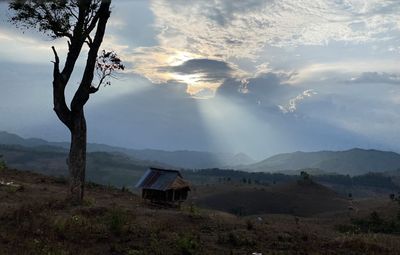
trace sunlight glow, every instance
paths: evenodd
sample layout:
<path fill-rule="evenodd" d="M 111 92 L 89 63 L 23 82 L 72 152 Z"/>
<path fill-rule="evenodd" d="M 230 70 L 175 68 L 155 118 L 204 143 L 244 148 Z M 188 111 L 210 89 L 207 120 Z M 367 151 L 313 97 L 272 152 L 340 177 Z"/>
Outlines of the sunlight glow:
<path fill-rule="evenodd" d="M 196 100 L 202 119 L 203 125 L 207 128 L 215 143 L 214 147 L 221 151 L 229 151 L 233 153 L 238 153 L 242 151 L 246 151 L 252 155 L 262 158 L 266 155 L 278 150 L 284 151 L 288 147 L 292 145 L 285 131 L 278 127 L 274 127 L 270 121 L 266 121 L 256 116 L 253 112 L 226 98 L 220 96 L 207 100 Z M 253 134 L 261 134 L 256 136 Z"/>

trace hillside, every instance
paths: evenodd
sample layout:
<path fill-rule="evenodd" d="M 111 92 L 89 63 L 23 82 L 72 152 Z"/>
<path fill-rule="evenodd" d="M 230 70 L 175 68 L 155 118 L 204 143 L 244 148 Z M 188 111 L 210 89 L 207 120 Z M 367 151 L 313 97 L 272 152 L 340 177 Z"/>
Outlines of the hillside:
<path fill-rule="evenodd" d="M 313 182 L 294 181 L 294 182 L 270 186 L 228 185 L 206 186 L 198 187 L 194 193 L 196 203 L 203 207 L 233 213 L 239 213 L 244 215 L 267 214 L 291 214 L 301 216 L 310 216 L 322 213 L 340 211 L 346 211 L 349 205 L 349 201 L 346 198 L 339 195 L 332 190 Z"/>
<path fill-rule="evenodd" d="M 106 185 L 111 184 L 120 187 L 124 186 L 129 187 L 133 187 L 141 176 L 149 166 L 168 167 L 168 166 L 156 162 L 137 160 L 120 153 L 95 152 L 87 153 L 87 180 Z M 67 175 L 67 167 L 66 162 L 67 156 L 67 152 L 62 150 L 57 150 L 57 147 L 26 147 L 11 145 L 0 145 L 0 155 L 4 155 L 4 158 L 7 162 L 8 166 L 20 169 L 27 169 L 44 174 L 58 177 Z"/>
<path fill-rule="evenodd" d="M 341 174 L 352 174 L 350 175 L 362 174 L 370 172 L 381 172 L 392 171 L 400 168 L 400 155 L 396 153 L 376 150 L 352 149 L 345 151 L 331 151 L 309 152 L 299 152 L 279 154 L 266 159 L 260 162 L 243 167 L 245 169 L 252 171 L 269 171 L 273 172 L 291 170 L 295 170 L 307 168 L 319 169 L 325 172 L 333 172 Z"/>
<path fill-rule="evenodd" d="M 149 149 L 131 149 L 94 143 L 88 143 L 87 148 L 88 152 L 102 152 L 123 153 L 138 160 L 157 162 L 161 164 L 173 166 L 175 168 L 185 168 L 194 169 L 203 168 L 222 167 L 243 164 L 249 164 L 255 161 L 244 153 L 235 154 L 227 153 L 215 153 L 207 152 L 182 150 L 178 151 L 168 151 Z M 0 131 L 0 144 L 9 145 L 18 145 L 26 147 L 36 147 L 47 148 L 48 151 L 52 151 L 69 150 L 69 143 L 63 142 L 51 142 L 41 139 L 32 138 L 26 139 L 14 134 L 2 131 Z"/>
<path fill-rule="evenodd" d="M 266 254 L 400 254 L 400 236 L 375 233 L 371 234 L 351 234 L 339 232 L 337 226 L 350 221 L 348 214 L 334 214 L 330 216 L 308 218 L 296 217 L 289 215 L 270 215 L 239 217 L 229 214 L 195 207 L 191 210 L 188 205 L 183 205 L 181 209 L 166 209 L 154 208 L 145 203 L 136 195 L 106 186 L 88 184 L 84 206 L 71 206 L 64 200 L 67 189 L 66 184 L 58 179 L 32 173 L 6 169 L 0 172 L 0 180 L 4 182 L 13 182 L 24 187 L 19 189 L 0 185 L 0 254 L 72 254 L 76 255 L 85 254 L 113 255 L 152 254 L 250 254 L 257 252 Z M 381 212 L 390 208 L 384 202 L 373 205 Z M 360 208 L 360 214 L 368 213 L 371 209 L 366 210 Z M 371 206 L 371 202 L 366 203 Z"/>

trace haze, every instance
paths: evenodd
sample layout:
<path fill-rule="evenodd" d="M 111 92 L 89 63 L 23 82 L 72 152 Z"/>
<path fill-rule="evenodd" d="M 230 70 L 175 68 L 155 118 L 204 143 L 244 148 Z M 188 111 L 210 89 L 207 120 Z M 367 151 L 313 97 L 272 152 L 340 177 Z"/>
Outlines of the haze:
<path fill-rule="evenodd" d="M 135 1 L 115 1 L 103 47 L 117 51 L 128 68 L 112 85 L 104 88 L 90 100 L 86 107 L 89 141 L 132 148 L 149 148 L 169 150 L 192 150 L 246 153 L 257 159 L 281 152 L 348 149 L 355 147 L 400 151 L 398 129 L 400 122 L 400 2 L 396 0 L 315 0 L 266 0 L 152 1 L 139 0 Z M 52 45 L 56 46 L 62 57 L 66 54 L 66 40 L 53 41 L 32 31 L 16 29 L 8 21 L 7 2 L 0 2 L 0 129 L 30 137 L 38 137 L 54 141 L 65 141 L 69 139 L 68 131 L 58 120 L 52 109 Z M 80 66 L 75 73 L 83 71 Z"/>

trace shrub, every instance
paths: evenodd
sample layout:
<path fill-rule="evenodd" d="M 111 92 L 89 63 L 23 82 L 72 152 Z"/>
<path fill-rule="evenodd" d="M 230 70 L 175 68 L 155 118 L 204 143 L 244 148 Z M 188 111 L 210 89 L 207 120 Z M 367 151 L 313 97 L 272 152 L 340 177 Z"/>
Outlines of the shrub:
<path fill-rule="evenodd" d="M 254 225 L 252 221 L 250 219 L 246 221 L 247 230 L 253 230 L 254 229 Z"/>
<path fill-rule="evenodd" d="M 177 246 L 179 250 L 180 250 L 182 255 L 190 255 L 195 254 L 195 253 L 198 248 L 198 243 L 193 236 L 189 235 L 184 235 L 177 239 Z"/>
<path fill-rule="evenodd" d="M 367 233 L 373 232 L 372 233 L 400 234 L 400 221 L 399 217 L 391 219 L 385 219 L 381 217 L 378 213 L 374 211 L 370 214 L 368 218 L 358 219 L 352 219 L 351 225 L 341 225 L 336 227 L 340 232 L 349 233 L 358 233 L 362 232 Z"/>
<path fill-rule="evenodd" d="M 218 236 L 218 243 L 226 243 L 236 247 L 245 246 L 254 246 L 255 244 L 255 242 L 251 236 L 249 236 L 249 234 L 245 232 L 240 232 L 230 231 L 230 232 L 222 236 Z"/>
<path fill-rule="evenodd" d="M 5 161 L 3 159 L 3 155 L 0 155 L 0 171 L 3 170 L 5 170 L 7 167 Z"/>
<path fill-rule="evenodd" d="M 90 197 L 87 197 L 83 199 L 83 205 L 86 206 L 91 207 L 95 205 L 96 201 L 95 199 Z"/>
<path fill-rule="evenodd" d="M 56 234 L 57 234 L 61 237 L 68 239 L 66 240 L 79 241 L 84 240 L 91 233 L 92 229 L 92 224 L 89 219 L 81 215 L 73 215 L 69 217 L 61 217 L 54 220 L 53 225 Z"/>
<path fill-rule="evenodd" d="M 61 175 L 59 176 L 54 178 L 54 183 L 59 184 L 60 184 L 64 185 L 68 183 L 68 181 L 66 177 Z"/>
<path fill-rule="evenodd" d="M 113 234 L 119 235 L 123 232 L 123 228 L 127 223 L 128 218 L 127 215 L 126 211 L 123 210 L 118 208 L 113 208 L 106 216 L 106 224 L 110 232 L 115 233 Z"/>

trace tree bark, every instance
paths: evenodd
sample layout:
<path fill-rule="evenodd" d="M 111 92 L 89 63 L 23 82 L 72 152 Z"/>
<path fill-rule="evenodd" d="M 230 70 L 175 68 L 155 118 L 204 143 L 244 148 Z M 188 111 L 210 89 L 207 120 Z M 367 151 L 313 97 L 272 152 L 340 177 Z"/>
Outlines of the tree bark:
<path fill-rule="evenodd" d="M 75 114 L 72 119 L 71 136 L 71 144 L 69 156 L 68 161 L 68 165 L 70 176 L 70 188 L 69 199 L 72 204 L 80 204 L 83 198 L 84 194 L 85 177 L 86 161 L 86 153 L 87 135 L 87 131 L 86 122 L 83 109 L 81 111 Z"/>

